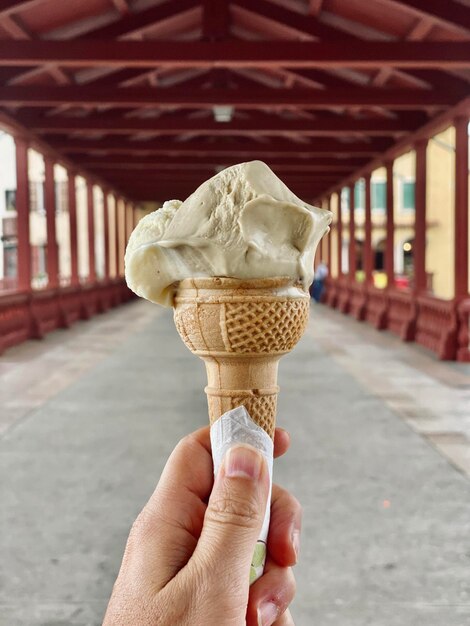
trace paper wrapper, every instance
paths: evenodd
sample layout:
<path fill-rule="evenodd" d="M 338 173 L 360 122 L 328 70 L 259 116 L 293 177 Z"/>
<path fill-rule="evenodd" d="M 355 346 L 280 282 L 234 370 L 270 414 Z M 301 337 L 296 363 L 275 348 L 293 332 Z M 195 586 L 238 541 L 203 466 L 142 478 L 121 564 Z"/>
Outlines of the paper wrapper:
<path fill-rule="evenodd" d="M 214 467 L 214 475 L 216 475 L 227 451 L 236 444 L 250 444 L 261 452 L 266 459 L 269 471 L 270 481 L 269 493 L 262 528 L 255 549 L 250 570 L 250 585 L 263 574 L 266 556 L 266 548 L 270 519 L 270 510 L 272 483 L 273 457 L 273 441 L 265 431 L 252 420 L 244 406 L 240 406 L 225 413 L 216 421 L 211 426 L 210 434 Z"/>

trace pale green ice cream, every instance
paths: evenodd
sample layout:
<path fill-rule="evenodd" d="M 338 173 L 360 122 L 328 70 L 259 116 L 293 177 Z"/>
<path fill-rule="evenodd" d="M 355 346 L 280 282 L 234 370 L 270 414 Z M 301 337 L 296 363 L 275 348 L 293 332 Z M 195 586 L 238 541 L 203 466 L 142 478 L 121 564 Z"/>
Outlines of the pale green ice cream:
<path fill-rule="evenodd" d="M 331 221 L 331 212 L 307 204 L 297 198 L 266 164 L 260 161 L 252 161 L 227 168 L 205 182 L 183 202 L 176 200 L 166 201 L 162 208 L 144 217 L 137 225 L 128 242 L 125 258 L 125 273 L 128 286 L 138 295 L 156 303 L 172 306 L 178 282 L 185 278 L 223 276 L 243 279 L 288 276 L 308 289 L 313 279 L 313 261 L 317 244 L 326 232 Z"/>

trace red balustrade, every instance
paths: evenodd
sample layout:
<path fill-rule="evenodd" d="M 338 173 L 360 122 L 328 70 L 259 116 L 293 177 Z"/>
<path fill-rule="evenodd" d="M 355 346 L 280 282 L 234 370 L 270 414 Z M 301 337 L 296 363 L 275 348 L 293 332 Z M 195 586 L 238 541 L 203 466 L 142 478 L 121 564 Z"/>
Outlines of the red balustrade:
<path fill-rule="evenodd" d="M 387 291 L 378 289 L 369 285 L 368 290 L 367 305 L 365 315 L 365 319 L 370 323 L 378 330 L 384 330 L 387 326 L 387 320 L 388 304 L 389 300 Z"/>
<path fill-rule="evenodd" d="M 0 353 L 10 347 L 32 338 L 42 338 L 47 333 L 59 328 L 66 328 L 78 320 L 89 319 L 91 316 L 128 301 L 133 297 L 124 280 L 120 278 L 82 286 L 71 286 L 60 289 L 47 289 L 29 292 L 23 292 L 4 294 L 0 297 Z"/>
<path fill-rule="evenodd" d="M 436 353 L 441 360 L 455 359 L 457 344 L 457 313 L 455 301 L 447 301 L 436 298 L 429 295 L 422 295 L 417 298 L 418 306 L 418 313 L 416 323 L 416 328 L 415 341 Z"/>
<path fill-rule="evenodd" d="M 457 337 L 457 361 L 470 362 L 470 299 L 466 299 L 459 303 L 457 310 L 458 322 L 459 327 Z"/>
<path fill-rule="evenodd" d="M 337 281 L 329 276 L 325 282 L 326 288 L 323 293 L 322 300 L 329 306 L 336 309 L 337 303 L 337 297 L 338 293 L 337 286 Z"/>
<path fill-rule="evenodd" d="M 396 334 L 404 341 L 411 341 L 414 339 L 417 313 L 417 302 L 409 291 L 389 290 L 388 295 L 387 328 L 392 332 Z"/>
<path fill-rule="evenodd" d="M 362 283 L 355 283 L 350 284 L 350 291 L 349 312 L 357 321 L 364 321 L 366 314 L 368 293 L 366 285 Z"/>
<path fill-rule="evenodd" d="M 349 313 L 350 294 L 351 286 L 347 277 L 341 277 L 337 282 L 337 308 L 343 313 Z"/>

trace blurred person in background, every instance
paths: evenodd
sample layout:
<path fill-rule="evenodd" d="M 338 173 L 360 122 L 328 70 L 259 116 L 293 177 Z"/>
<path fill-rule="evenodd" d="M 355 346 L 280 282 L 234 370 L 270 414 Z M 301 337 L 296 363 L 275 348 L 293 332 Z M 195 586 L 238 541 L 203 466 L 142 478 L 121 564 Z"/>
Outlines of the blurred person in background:
<path fill-rule="evenodd" d="M 321 298 L 324 288 L 324 284 L 329 272 L 326 263 L 322 260 L 321 260 L 315 271 L 314 277 L 314 281 L 312 285 L 311 292 L 312 299 L 316 302 L 320 302 Z"/>

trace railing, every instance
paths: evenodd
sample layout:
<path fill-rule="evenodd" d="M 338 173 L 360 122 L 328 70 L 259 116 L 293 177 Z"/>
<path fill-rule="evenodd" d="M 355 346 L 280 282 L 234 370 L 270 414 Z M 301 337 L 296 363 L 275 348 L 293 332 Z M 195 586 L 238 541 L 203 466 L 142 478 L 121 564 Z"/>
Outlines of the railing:
<path fill-rule="evenodd" d="M 58 328 L 66 328 L 79 319 L 87 319 L 96 314 L 130 300 L 133 296 L 122 278 L 99 281 L 92 284 L 72 286 L 55 289 L 45 289 L 27 292 L 10 292 L 0 295 L 0 355 L 5 349 L 31 338 L 41 338 L 47 333 Z"/>
<path fill-rule="evenodd" d="M 337 281 L 329 276 L 325 282 L 326 289 L 324 291 L 322 297 L 322 301 L 332 308 L 336 308 L 337 304 Z"/>
<path fill-rule="evenodd" d="M 350 291 L 349 312 L 353 317 L 359 321 L 365 320 L 367 305 L 367 289 L 365 283 L 360 283 L 354 282 L 350 287 Z"/>
<path fill-rule="evenodd" d="M 389 330 L 397 335 L 404 341 L 415 341 L 434 352 L 443 360 L 470 361 L 470 299 L 463 300 L 459 305 L 455 300 L 447 301 L 428 295 L 415 296 L 411 291 L 394 289 L 380 289 L 355 282 L 349 285 L 343 276 L 340 280 L 330 278 L 327 282 L 324 302 L 330 306 L 335 306 L 359 320 L 365 320 L 379 330 Z"/>
<path fill-rule="evenodd" d="M 388 293 L 386 289 L 378 289 L 372 286 L 369 286 L 367 292 L 368 292 L 366 312 L 365 313 L 365 319 L 370 323 L 378 330 L 384 330 L 387 326 L 387 317 L 389 300 L 388 297 Z"/>
<path fill-rule="evenodd" d="M 416 324 L 416 328 L 415 341 L 437 353 L 440 359 L 447 360 L 451 360 L 456 358 L 458 329 L 456 305 L 455 301 L 445 301 L 428 295 L 418 296 L 418 312 Z"/>
<path fill-rule="evenodd" d="M 411 341 L 414 339 L 417 313 L 417 304 L 410 291 L 402 290 L 389 290 L 388 295 L 387 328 L 392 332 L 396 334 L 405 341 Z"/>
<path fill-rule="evenodd" d="M 1 279 L 0 280 L 0 298 L 2 294 L 1 292 L 8 291 L 12 291 L 16 290 L 17 286 L 17 278 L 15 277 L 5 277 Z"/>
<path fill-rule="evenodd" d="M 344 277 L 337 281 L 338 292 L 337 290 L 337 307 L 341 312 L 345 313 L 349 313 L 350 297 L 350 285 L 347 279 Z"/>
<path fill-rule="evenodd" d="M 459 304 L 457 311 L 459 327 L 457 339 L 457 360 L 459 361 L 470 362 L 470 299 L 466 299 Z"/>

